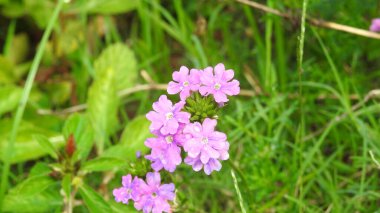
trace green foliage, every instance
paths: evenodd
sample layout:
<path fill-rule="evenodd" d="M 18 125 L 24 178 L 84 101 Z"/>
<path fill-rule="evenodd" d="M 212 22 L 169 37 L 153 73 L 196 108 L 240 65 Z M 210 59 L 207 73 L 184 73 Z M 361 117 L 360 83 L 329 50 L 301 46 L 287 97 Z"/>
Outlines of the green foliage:
<path fill-rule="evenodd" d="M 144 116 L 140 116 L 128 123 L 123 132 L 119 143 L 113 146 L 106 150 L 102 155 L 102 157 L 112 157 L 132 161 L 136 159 L 136 152 L 140 150 L 143 154 L 147 151 L 147 147 L 143 144 L 147 138 L 152 136 L 149 131 L 149 127 L 150 123 Z"/>
<path fill-rule="evenodd" d="M 13 188 L 5 198 L 4 203 L 3 211 L 8 212 L 50 212 L 60 208 L 62 205 L 62 199 L 56 186 L 56 182 L 49 177 L 45 176 L 36 176 L 27 179 L 22 182 Z"/>
<path fill-rule="evenodd" d="M 100 195 L 90 187 L 84 184 L 79 188 L 79 192 L 89 210 L 92 212 L 97 213 L 108 212 L 112 212 L 110 205 L 103 199 L 101 195 Z"/>
<path fill-rule="evenodd" d="M 0 101 L 1 99 L 0 106 L 0 116 L 5 113 L 8 112 L 12 111 L 17 107 L 21 97 L 22 91 L 22 89 L 18 87 L 11 85 L 3 85 L 5 86 L 0 86 Z"/>
<path fill-rule="evenodd" d="M 115 14 L 124 13 L 134 9 L 138 6 L 139 2 L 139 0 L 93 0 L 89 1 L 80 1 L 70 9 L 78 12 L 80 12 L 79 11 L 88 13 L 111 14 Z"/>
<path fill-rule="evenodd" d="M 43 135 L 33 135 L 34 138 L 49 155 L 55 159 L 59 158 L 58 157 L 55 149 L 52 144 L 49 140 L 48 138 Z"/>
<path fill-rule="evenodd" d="M 110 158 L 103 157 L 99 158 L 98 158 L 90 160 L 86 162 L 82 165 L 81 170 L 87 172 L 95 172 L 112 170 L 124 167 L 126 166 L 126 162 L 127 161 L 114 158 Z"/>
<path fill-rule="evenodd" d="M 94 133 L 88 118 L 88 116 L 79 114 L 72 114 L 66 121 L 63 128 L 63 135 L 67 140 L 72 133 L 75 141 L 76 149 L 73 156 L 74 161 L 79 161 L 77 160 L 85 161 L 87 158 L 93 146 L 94 138 Z"/>
<path fill-rule="evenodd" d="M 17 136 L 14 151 L 11 160 L 12 163 L 16 163 L 25 161 L 35 159 L 48 154 L 49 153 L 44 147 L 40 146 L 39 142 L 35 139 L 34 135 L 44 135 L 51 143 L 54 148 L 62 147 L 64 143 L 64 139 L 62 135 L 56 132 L 46 129 L 38 127 L 30 123 L 26 122 L 22 122 L 19 128 L 19 132 Z M 5 152 L 9 135 L 12 122 L 8 119 L 0 120 L 0 159 L 4 161 Z"/>
<path fill-rule="evenodd" d="M 119 98 L 117 96 L 117 91 L 115 85 L 116 78 L 115 71 L 111 68 L 102 73 L 95 81 L 91 86 L 89 90 L 88 101 L 87 100 L 88 108 L 88 113 L 91 124 L 95 132 L 97 145 L 100 151 L 104 149 L 104 143 L 108 140 L 108 136 L 115 132 L 118 124 L 117 111 L 119 102 Z"/>
<path fill-rule="evenodd" d="M 104 78 L 106 72 L 113 72 L 109 70 L 113 70 L 114 74 L 115 82 L 117 91 L 131 87 L 136 84 L 136 80 L 138 72 L 137 69 L 137 63 L 133 51 L 124 44 L 120 43 L 116 43 L 109 46 L 104 50 L 94 63 L 95 75 L 95 79 L 99 79 Z"/>

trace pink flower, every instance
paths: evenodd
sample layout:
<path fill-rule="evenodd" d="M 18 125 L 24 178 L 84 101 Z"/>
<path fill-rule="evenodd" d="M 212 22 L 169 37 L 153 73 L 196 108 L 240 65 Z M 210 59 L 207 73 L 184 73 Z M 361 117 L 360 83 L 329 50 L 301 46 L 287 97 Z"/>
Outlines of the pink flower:
<path fill-rule="evenodd" d="M 200 79 L 202 84 L 199 89 L 199 92 L 204 96 L 211 94 L 213 95 L 216 102 L 219 103 L 223 103 L 228 102 L 227 94 L 230 96 L 239 94 L 240 90 L 239 81 L 235 80 L 236 79 L 232 80 L 234 76 L 234 71 L 230 69 L 225 71 L 224 64 L 220 63 L 215 66 L 213 73 L 213 68 L 209 67 L 205 68 L 203 72 L 200 76 Z"/>
<path fill-rule="evenodd" d="M 150 130 L 153 134 L 158 132 L 163 135 L 171 134 L 175 134 L 177 132 L 180 123 L 186 124 L 189 123 L 190 114 L 186 112 L 180 112 L 186 102 L 182 102 L 177 103 L 173 106 L 172 101 L 168 100 L 166 95 L 161 95 L 157 102 L 153 103 L 153 107 L 154 111 L 151 111 L 146 115 L 147 119 L 151 121 Z"/>
<path fill-rule="evenodd" d="M 137 210 L 143 210 L 144 213 L 153 212 L 170 212 L 170 206 L 168 201 L 174 200 L 175 195 L 174 191 L 175 187 L 173 183 L 167 184 L 162 184 L 161 186 L 161 181 L 160 174 L 155 172 L 156 173 L 149 172 L 146 176 L 146 184 L 142 179 L 140 182 L 138 188 L 139 194 L 139 198 L 135 201 L 134 205 Z"/>
<path fill-rule="evenodd" d="M 200 83 L 199 74 L 200 70 L 192 69 L 191 68 L 190 73 L 188 68 L 184 66 L 180 66 L 180 71 L 175 71 L 172 76 L 174 81 L 170 81 L 168 85 L 167 92 L 170 94 L 175 94 L 180 93 L 180 96 L 181 100 L 186 100 L 186 98 L 190 96 L 191 91 L 196 91 L 199 89 Z"/>
<path fill-rule="evenodd" d="M 130 199 L 135 200 L 137 200 L 136 199 L 138 195 L 135 189 L 136 189 L 137 185 L 138 184 L 140 180 L 136 177 L 135 177 L 132 182 L 132 177 L 129 173 L 127 176 L 123 176 L 122 179 L 122 187 L 114 189 L 113 192 L 116 202 L 121 202 L 127 205 Z"/>
<path fill-rule="evenodd" d="M 370 31 L 376 32 L 380 32 L 380 18 L 375 18 L 377 19 L 373 19 L 370 27 Z"/>
<path fill-rule="evenodd" d="M 162 135 L 157 138 L 148 138 L 145 142 L 146 146 L 152 149 L 151 154 L 144 157 L 152 162 L 151 167 L 157 172 L 163 168 L 170 172 L 174 172 L 177 166 L 182 162 L 180 144 L 179 137 L 176 135 L 172 135 L 162 136 Z"/>
<path fill-rule="evenodd" d="M 201 125 L 199 122 L 197 122 L 188 124 L 183 130 L 184 134 L 188 134 L 191 138 L 184 142 L 184 149 L 188 155 L 184 162 L 187 164 L 192 165 L 195 171 L 199 171 L 203 167 L 206 174 L 210 174 L 211 172 L 215 170 L 219 171 L 221 167 L 219 160 L 225 160 L 229 158 L 228 149 L 229 151 L 229 144 L 226 140 L 227 138 L 225 134 L 214 130 L 217 123 L 216 120 L 206 118 Z"/>

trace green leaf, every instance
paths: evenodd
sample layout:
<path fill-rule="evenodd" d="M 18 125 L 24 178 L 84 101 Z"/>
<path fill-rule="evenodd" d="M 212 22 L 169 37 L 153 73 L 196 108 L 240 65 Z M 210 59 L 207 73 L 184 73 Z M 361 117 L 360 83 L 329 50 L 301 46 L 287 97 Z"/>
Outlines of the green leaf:
<path fill-rule="evenodd" d="M 72 175 L 70 174 L 65 174 L 62 180 L 61 184 L 62 188 L 68 198 L 69 197 L 71 196 L 71 181 Z"/>
<path fill-rule="evenodd" d="M 7 58 L 1 55 L 0 56 L 0 83 L 10 83 L 14 82 L 15 78 L 14 73 L 14 66 L 11 61 Z"/>
<path fill-rule="evenodd" d="M 51 166 L 50 168 L 49 165 L 43 162 L 37 162 L 32 168 L 29 173 L 29 177 L 45 175 L 47 176 L 48 174 L 52 172 Z"/>
<path fill-rule="evenodd" d="M 42 135 L 33 135 L 34 139 L 42 146 L 47 153 L 55 159 L 58 159 L 58 156 L 55 149 L 51 143 L 48 138 Z"/>
<path fill-rule="evenodd" d="M 139 4 L 139 0 L 93 0 L 89 1 L 81 1 L 80 3 L 73 6 L 72 10 L 77 13 L 82 12 L 92 13 L 109 14 L 115 14 L 124 13 L 134 9 L 137 8 L 138 4 Z"/>
<path fill-rule="evenodd" d="M 104 143 L 108 140 L 108 136 L 114 133 L 118 124 L 117 112 L 119 101 L 115 85 L 116 79 L 115 73 L 113 69 L 108 69 L 107 71 L 102 73 L 95 81 L 91 86 L 89 90 L 88 105 L 88 113 L 91 124 L 94 129 L 97 141 L 97 145 L 100 152 L 102 152 L 104 145 Z"/>
<path fill-rule="evenodd" d="M 47 96 L 48 94 L 49 99 L 53 105 L 60 105 L 64 103 L 70 99 L 71 94 L 72 90 L 72 86 L 71 82 L 67 81 L 62 81 L 64 82 L 57 82 L 45 84 L 43 87 L 46 92 Z"/>
<path fill-rule="evenodd" d="M 114 158 L 109 158 L 103 157 L 101 158 L 97 158 L 86 162 L 81 166 L 81 170 L 84 171 L 90 172 L 99 171 L 103 171 L 112 170 L 116 168 L 125 167 L 126 165 L 126 161 L 120 159 Z"/>
<path fill-rule="evenodd" d="M 102 198 L 102 196 L 98 194 L 98 193 L 88 186 L 84 184 L 79 188 L 79 192 L 89 210 L 93 213 L 97 213 L 112 212 L 112 210 L 108 203 Z"/>
<path fill-rule="evenodd" d="M 57 187 L 57 182 L 47 176 L 34 176 L 36 177 L 31 177 L 19 184 L 14 188 L 5 196 L 3 204 L 4 204 L 2 211 L 6 212 L 50 212 L 58 207 L 62 205 L 62 198 Z"/>
<path fill-rule="evenodd" d="M 102 155 L 102 157 L 113 157 L 122 159 L 126 159 L 131 161 L 136 159 L 136 152 L 138 151 L 145 152 L 149 149 L 144 145 L 145 140 L 152 135 L 149 130 L 150 122 L 143 116 L 139 116 L 130 122 L 125 128 L 122 134 L 121 138 L 120 143 L 106 150 Z"/>
<path fill-rule="evenodd" d="M 129 204 L 128 205 L 121 203 L 116 202 L 114 199 L 112 199 L 108 201 L 108 202 L 112 209 L 114 213 L 124 213 L 126 212 L 131 213 L 135 213 L 140 212 L 133 207 L 133 202 L 129 202 Z"/>
<path fill-rule="evenodd" d="M 14 152 L 12 156 L 11 162 L 16 163 L 34 159 L 44 156 L 48 154 L 44 148 L 40 146 L 36 139 L 32 135 L 43 135 L 47 137 L 52 144 L 56 149 L 64 145 L 64 137 L 59 133 L 54 132 L 50 130 L 38 127 L 33 124 L 25 121 L 21 123 L 14 146 Z M 0 159 L 4 161 L 5 152 L 7 149 L 9 134 L 11 130 L 12 125 L 12 121 L 9 119 L 5 119 L 0 121 Z"/>
<path fill-rule="evenodd" d="M 21 97 L 22 93 L 22 89 L 16 86 L 10 85 L 3 85 L 5 86 L 0 86 L 0 116 L 5 113 L 13 110 L 17 107 Z"/>
<path fill-rule="evenodd" d="M 74 137 L 76 146 L 76 149 L 73 156 L 74 161 L 80 160 L 84 161 L 88 156 L 92 148 L 94 140 L 93 141 L 94 135 L 94 133 L 89 123 L 88 118 L 86 115 L 80 114 L 72 114 L 66 121 L 63 128 L 63 133 L 66 139 L 67 138 L 73 133 Z"/>
<path fill-rule="evenodd" d="M 115 81 L 117 91 L 127 88 L 131 87 L 136 84 L 136 79 L 138 74 L 136 58 L 133 52 L 127 45 L 121 43 L 117 43 L 107 47 L 96 60 L 94 63 L 95 73 L 95 78 L 97 79 L 101 78 L 104 74 L 106 72 L 111 68 L 115 73 L 114 75 L 116 76 Z"/>

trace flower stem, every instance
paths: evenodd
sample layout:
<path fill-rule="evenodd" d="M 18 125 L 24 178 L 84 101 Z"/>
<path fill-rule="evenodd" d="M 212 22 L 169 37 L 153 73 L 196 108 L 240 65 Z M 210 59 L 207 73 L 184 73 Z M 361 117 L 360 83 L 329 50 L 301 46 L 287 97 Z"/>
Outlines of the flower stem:
<path fill-rule="evenodd" d="M 45 30 L 41 41 L 39 45 L 26 81 L 23 91 L 21 99 L 18 106 L 11 131 L 10 137 L 7 144 L 7 148 L 5 153 L 4 164 L 2 171 L 1 183 L 0 192 L 0 212 L 2 208 L 3 199 L 8 187 L 8 178 L 12 156 L 14 149 L 14 145 L 18 131 L 24 112 L 26 104 L 28 100 L 33 83 L 44 51 L 45 46 L 52 31 L 54 25 L 58 17 L 58 15 L 63 5 L 64 0 L 58 0 L 56 7 L 46 29 Z"/>

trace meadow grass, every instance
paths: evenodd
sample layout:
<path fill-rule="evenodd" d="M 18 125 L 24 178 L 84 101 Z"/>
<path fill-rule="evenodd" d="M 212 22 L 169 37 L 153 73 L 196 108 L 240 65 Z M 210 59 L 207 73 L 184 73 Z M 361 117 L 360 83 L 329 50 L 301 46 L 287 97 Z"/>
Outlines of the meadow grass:
<path fill-rule="evenodd" d="M 179 212 L 377 212 L 380 206 L 379 169 L 369 153 L 373 153 L 374 159 L 380 159 L 378 104 L 375 95 L 369 97 L 370 91 L 378 88 L 380 67 L 378 41 L 334 31 L 312 27 L 305 22 L 306 15 L 319 16 L 362 28 L 368 14 L 375 15 L 375 10 L 355 0 L 331 3 L 327 6 L 321 1 L 288 1 L 284 3 L 272 0 L 265 2 L 268 6 L 280 9 L 291 7 L 296 11 L 301 11 L 301 19 L 294 23 L 280 17 L 264 13 L 234 1 L 172 1 L 140 1 L 139 6 L 127 16 L 105 16 L 105 25 L 108 30 L 104 37 L 95 37 L 95 48 L 84 42 L 77 53 L 66 59 L 73 64 L 74 69 L 70 73 L 77 85 L 76 92 L 80 103 L 86 102 L 90 79 L 95 78 L 93 62 L 103 49 L 113 43 L 125 41 L 133 50 L 137 57 L 139 70 L 145 70 L 154 82 L 165 83 L 171 80 L 171 73 L 182 65 L 201 68 L 223 62 L 227 67 L 235 70 L 235 78 L 240 79 L 241 88 L 261 93 L 251 97 L 233 97 L 220 117 L 218 128 L 227 133 L 230 144 L 230 159 L 224 163 L 221 171 L 210 176 L 190 171 L 189 166 L 182 166 L 169 178 L 176 182 L 178 201 L 175 207 Z M 151 104 L 163 91 L 154 90 L 132 94 L 124 98 L 118 110 L 120 118 L 119 130 L 139 115 L 143 115 L 151 109 Z M 8 178 L 12 187 L 20 183 L 30 170 L 30 163 L 24 162 L 13 165 L 8 175 L 8 161 L 0 166 L 3 172 L 2 191 L 6 189 Z M 6 56 L 15 30 L 11 23 L 3 50 Z M 83 182 L 93 186 L 100 185 L 101 177 L 85 178 Z M 77 18 L 83 27 L 89 23 L 89 14 L 81 13 Z M 114 146 L 120 134 L 116 133 L 109 137 L 108 146 Z M 109 185 L 116 187 L 123 172 L 119 171 Z M 15 114 L 16 127 L 22 116 L 23 106 L 19 106 L 19 112 Z M 24 91 L 31 90 L 32 77 L 24 87 Z M 85 207 L 79 206 L 74 209 L 78 212 L 88 212 Z M 56 108 L 70 107 L 68 101 Z M 48 157 L 43 157 L 40 162 L 52 162 Z M 340 15 L 332 15 L 333 11 L 341 11 Z M 32 74 L 37 71 L 38 64 L 33 67 Z M 138 83 L 147 83 L 139 76 Z M 23 100 L 29 99 L 27 92 Z M 109 199 L 111 187 L 107 189 Z M 37 110 L 29 105 L 30 111 Z M 34 58 L 41 57 L 38 52 Z M 60 36 L 57 29 L 55 35 Z"/>

